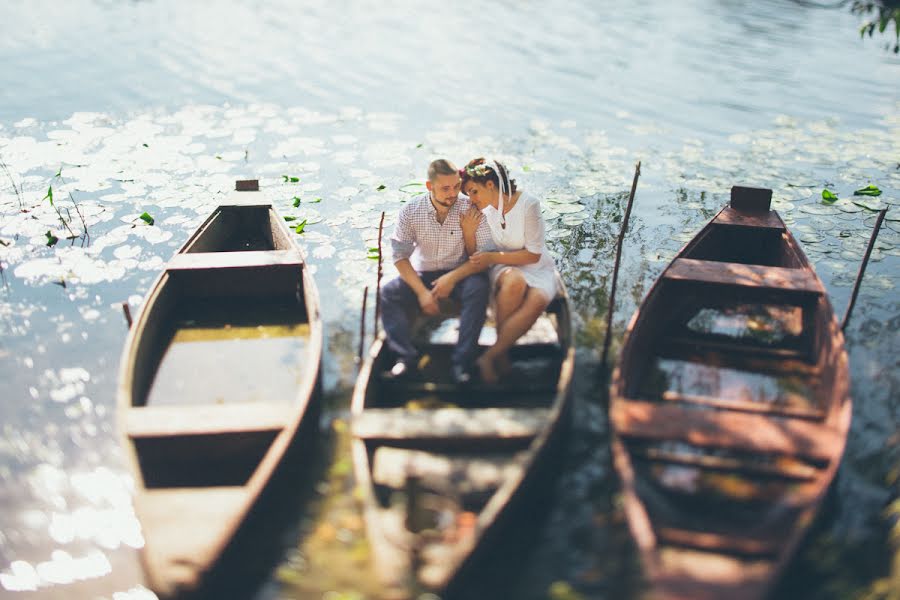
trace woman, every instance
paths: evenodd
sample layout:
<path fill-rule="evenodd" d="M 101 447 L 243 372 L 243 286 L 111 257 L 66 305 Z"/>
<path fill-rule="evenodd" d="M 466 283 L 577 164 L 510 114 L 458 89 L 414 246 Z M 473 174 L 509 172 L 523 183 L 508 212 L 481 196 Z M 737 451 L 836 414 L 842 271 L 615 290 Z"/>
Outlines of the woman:
<path fill-rule="evenodd" d="M 517 189 L 515 180 L 509 178 L 506 168 L 497 161 L 488 162 L 482 157 L 471 161 L 460 171 L 462 192 L 469 196 L 478 211 L 470 210 L 461 219 L 466 248 L 472 262 L 479 266 L 488 266 L 494 295 L 497 336 L 495 344 L 476 361 L 482 378 L 486 383 L 496 383 L 500 375 L 509 372 L 511 365 L 508 352 L 518 338 L 527 332 L 558 292 L 554 260 L 547 253 L 544 237 L 544 226 L 538 198 Z M 487 220 L 497 251 L 476 252 L 475 232 L 482 218 Z"/>

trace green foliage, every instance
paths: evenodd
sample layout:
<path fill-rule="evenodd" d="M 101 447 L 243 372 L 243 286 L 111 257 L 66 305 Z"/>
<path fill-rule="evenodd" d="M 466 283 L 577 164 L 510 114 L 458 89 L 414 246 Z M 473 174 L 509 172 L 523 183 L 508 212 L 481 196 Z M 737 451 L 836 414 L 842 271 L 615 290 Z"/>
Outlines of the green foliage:
<path fill-rule="evenodd" d="M 285 183 L 297 183 L 301 180 L 300 179 L 299 177 L 286 175 L 282 175 L 284 184 Z"/>
<path fill-rule="evenodd" d="M 381 184 L 376 188 L 379 192 L 385 190 L 387 186 L 383 184 Z"/>
<path fill-rule="evenodd" d="M 139 217 L 140 219 L 149 225 L 154 225 L 155 221 L 155 220 L 149 213 L 145 211 Z"/>
<path fill-rule="evenodd" d="M 890 43 L 886 44 L 896 54 L 900 53 L 900 3 L 896 0 L 854 0 L 851 10 L 853 14 L 871 16 L 860 28 L 860 38 L 867 35 L 872 38 L 876 28 L 880 34 L 884 34 L 892 20 L 895 38 L 892 48 Z"/>
<path fill-rule="evenodd" d="M 823 197 L 822 204 L 832 204 L 837 201 L 839 197 L 828 189 L 823 189 L 822 194 L 822 199 Z"/>
<path fill-rule="evenodd" d="M 299 206 L 301 202 L 301 198 L 298 196 L 294 196 L 292 200 L 293 200 L 293 204 L 292 202 L 293 207 L 299 207 Z"/>
<path fill-rule="evenodd" d="M 53 234 L 49 229 L 45 235 L 47 239 L 46 246 L 50 247 L 54 246 L 59 240 L 59 238 Z"/>
<path fill-rule="evenodd" d="M 284 216 L 283 219 L 287 222 L 291 222 L 296 220 L 298 218 L 294 216 Z"/>
<path fill-rule="evenodd" d="M 854 191 L 854 195 L 872 196 L 875 197 L 880 196 L 883 192 L 876 186 L 871 184 L 863 188 L 861 188 Z"/>
<path fill-rule="evenodd" d="M 303 219 L 300 223 L 295 226 L 294 229 L 295 233 L 300 234 L 304 233 L 305 228 L 307 224 L 308 219 Z"/>
<path fill-rule="evenodd" d="M 378 247 L 369 247 L 368 250 L 367 258 L 369 259 L 378 260 L 380 257 L 380 253 Z"/>
<path fill-rule="evenodd" d="M 52 184 L 48 189 L 47 193 L 42 200 L 49 199 L 50 205 L 54 207 L 53 193 Z"/>

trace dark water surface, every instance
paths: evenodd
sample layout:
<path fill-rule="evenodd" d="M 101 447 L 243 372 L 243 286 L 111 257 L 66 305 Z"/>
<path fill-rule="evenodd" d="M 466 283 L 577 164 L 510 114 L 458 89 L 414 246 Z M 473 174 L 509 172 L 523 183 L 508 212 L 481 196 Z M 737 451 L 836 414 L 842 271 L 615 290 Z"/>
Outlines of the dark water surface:
<path fill-rule="evenodd" d="M 785 1 L 418 3 L 336 2 L 6 1 L 0 9 L 0 501 L 0 597 L 153 599 L 144 587 L 137 555 L 142 539 L 115 431 L 115 393 L 119 356 L 126 333 L 121 302 L 137 307 L 160 268 L 239 178 L 257 177 L 278 210 L 308 224 L 298 238 L 315 270 L 326 321 L 324 440 L 315 497 L 281 535 L 281 553 L 258 598 L 356 598 L 374 595 L 349 465 L 346 427 L 363 286 L 375 284 L 375 262 L 367 258 L 383 210 L 389 231 L 400 204 L 420 189 L 427 162 L 441 155 L 460 163 L 480 154 L 504 160 L 522 187 L 541 197 L 552 250 L 573 298 L 578 347 L 573 426 L 550 506 L 527 545 L 505 547 L 486 570 L 502 582 L 492 598 L 634 598 L 640 586 L 609 460 L 603 372 L 599 363 L 616 235 L 636 162 L 643 161 L 636 206 L 624 251 L 613 350 L 633 309 L 669 259 L 726 201 L 731 184 L 771 187 L 777 208 L 814 262 L 839 314 L 843 312 L 878 208 L 890 208 L 848 331 L 855 407 L 847 454 L 820 524 L 789 570 L 779 598 L 879 598 L 900 585 L 889 567 L 899 552 L 887 539 L 898 518 L 900 454 L 900 295 L 900 58 L 883 50 L 881 38 L 859 40 L 858 21 L 846 8 L 828 9 Z M 869 183 L 884 190 L 880 197 L 852 196 Z M 841 198 L 831 206 L 820 202 L 826 186 Z"/>

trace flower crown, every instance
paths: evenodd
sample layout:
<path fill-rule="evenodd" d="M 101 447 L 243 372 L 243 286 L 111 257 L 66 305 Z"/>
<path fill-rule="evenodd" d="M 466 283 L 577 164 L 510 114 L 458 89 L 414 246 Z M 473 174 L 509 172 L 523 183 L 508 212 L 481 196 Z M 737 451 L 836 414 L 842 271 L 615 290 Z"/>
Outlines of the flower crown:
<path fill-rule="evenodd" d="M 472 166 L 466 166 L 464 170 L 469 176 L 474 177 L 485 177 L 488 173 L 494 171 L 491 167 L 484 163 L 483 163 Z"/>

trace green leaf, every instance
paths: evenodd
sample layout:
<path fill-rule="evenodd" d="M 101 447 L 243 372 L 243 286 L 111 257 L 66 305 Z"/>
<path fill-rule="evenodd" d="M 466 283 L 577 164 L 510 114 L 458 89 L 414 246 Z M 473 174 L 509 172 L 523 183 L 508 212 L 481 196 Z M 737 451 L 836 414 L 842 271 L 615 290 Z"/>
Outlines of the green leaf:
<path fill-rule="evenodd" d="M 822 194 L 822 199 L 823 197 L 822 204 L 832 204 L 837 201 L 839 197 L 828 189 L 823 189 Z"/>
<path fill-rule="evenodd" d="M 296 196 L 292 198 L 293 202 L 293 207 L 299 207 L 301 202 L 301 198 L 297 196 Z"/>
<path fill-rule="evenodd" d="M 57 172 L 54 177 L 57 178 L 61 178 L 62 174 L 62 166 L 61 164 Z"/>
<path fill-rule="evenodd" d="M 420 143 L 416 145 L 416 147 L 417 149 L 422 148 L 424 144 L 422 143 Z"/>
<path fill-rule="evenodd" d="M 320 203 L 322 200 L 321 196 L 316 198 L 310 201 L 307 202 L 309 203 Z"/>
<path fill-rule="evenodd" d="M 381 191 L 385 190 L 387 186 L 383 184 L 381 184 L 377 188 L 376 187 L 377 191 Z"/>
<path fill-rule="evenodd" d="M 295 176 L 282 175 L 284 184 L 285 183 L 289 182 L 294 183 L 298 183 L 300 180 L 300 178 Z"/>
<path fill-rule="evenodd" d="M 872 196 L 875 197 L 879 196 L 883 193 L 877 186 L 870 184 L 864 188 L 858 189 L 854 191 L 854 195 Z"/>
<path fill-rule="evenodd" d="M 155 221 L 155 220 L 149 213 L 145 211 L 139 217 L 140 219 L 149 225 L 154 225 Z"/>
<path fill-rule="evenodd" d="M 53 235 L 51 231 L 49 230 L 45 233 L 47 240 L 46 244 L 49 248 L 53 246 L 59 241 L 57 236 Z"/>
<path fill-rule="evenodd" d="M 147 143 L 143 143 L 142 146 L 146 148 L 149 148 L 149 145 Z"/>
<path fill-rule="evenodd" d="M 222 160 L 222 156 L 220 155 L 215 155 L 215 158 L 219 160 Z"/>
<path fill-rule="evenodd" d="M 298 218 L 294 216 L 284 216 L 283 219 L 287 222 L 291 222 L 296 220 Z"/>
<path fill-rule="evenodd" d="M 527 165 L 523 165 L 522 170 L 525 172 L 529 172 L 531 169 L 531 167 Z"/>
<path fill-rule="evenodd" d="M 295 233 L 300 234 L 304 232 L 305 227 L 307 224 L 307 219 L 303 219 L 294 229 Z"/>
<path fill-rule="evenodd" d="M 47 193 L 43 199 L 42 197 L 42 200 L 47 199 L 49 199 L 51 207 L 53 204 L 54 206 L 52 184 L 48 189 Z"/>

